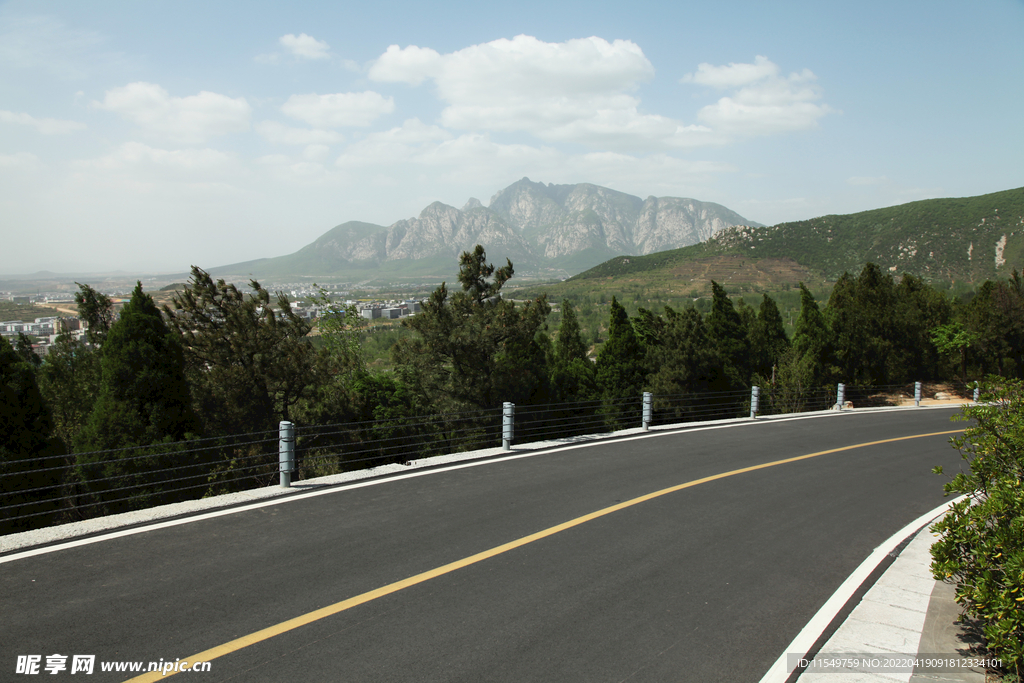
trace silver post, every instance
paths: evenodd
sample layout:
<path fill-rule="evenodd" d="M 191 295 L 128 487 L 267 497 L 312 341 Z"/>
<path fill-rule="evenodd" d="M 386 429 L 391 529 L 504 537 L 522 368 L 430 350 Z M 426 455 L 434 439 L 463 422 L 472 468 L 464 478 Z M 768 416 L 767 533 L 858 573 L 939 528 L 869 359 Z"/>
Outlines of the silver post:
<path fill-rule="evenodd" d="M 977 381 L 974 390 L 973 397 L 974 403 L 978 403 L 980 399 L 980 386 Z"/>
<path fill-rule="evenodd" d="M 915 382 L 915 407 L 919 407 L 921 403 L 922 393 L 922 382 Z"/>
<path fill-rule="evenodd" d="M 514 404 L 510 402 L 503 402 L 503 409 L 502 436 L 502 444 L 503 450 L 510 451 L 514 430 Z"/>
<path fill-rule="evenodd" d="M 653 407 L 653 396 L 651 392 L 643 392 L 642 403 L 642 429 L 647 432 L 652 421 Z"/>
<path fill-rule="evenodd" d="M 281 421 L 279 425 L 279 463 L 280 487 L 290 487 L 291 483 L 291 475 L 295 468 L 294 446 L 295 448 L 294 426 L 292 422 L 288 421 Z"/>
<path fill-rule="evenodd" d="M 840 411 L 842 410 L 845 403 L 845 383 L 839 383 L 837 390 L 837 398 L 836 409 Z"/>
<path fill-rule="evenodd" d="M 759 396 L 760 388 L 757 386 L 753 386 L 751 392 L 751 403 L 750 418 L 753 419 L 755 418 L 758 412 L 759 408 Z"/>

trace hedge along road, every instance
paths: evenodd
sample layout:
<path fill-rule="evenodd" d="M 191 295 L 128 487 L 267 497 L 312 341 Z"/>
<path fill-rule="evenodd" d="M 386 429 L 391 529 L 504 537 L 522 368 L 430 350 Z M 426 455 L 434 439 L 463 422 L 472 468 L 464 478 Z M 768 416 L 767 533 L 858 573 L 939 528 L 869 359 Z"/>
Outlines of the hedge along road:
<path fill-rule="evenodd" d="M 873 549 L 906 524 L 943 502 L 942 478 L 929 473 L 936 464 L 955 471 L 960 457 L 948 444 L 953 409 L 920 409 L 762 422 L 709 430 L 653 433 L 640 438 L 614 439 L 512 460 L 500 460 L 311 497 L 284 498 L 259 508 L 0 563 L 1 669 L 13 673 L 18 655 L 93 654 L 100 661 L 213 661 L 203 680 L 486 681 L 757 681 L 833 592 Z M 128 676 L 99 672 L 95 680 L 120 680 Z"/>

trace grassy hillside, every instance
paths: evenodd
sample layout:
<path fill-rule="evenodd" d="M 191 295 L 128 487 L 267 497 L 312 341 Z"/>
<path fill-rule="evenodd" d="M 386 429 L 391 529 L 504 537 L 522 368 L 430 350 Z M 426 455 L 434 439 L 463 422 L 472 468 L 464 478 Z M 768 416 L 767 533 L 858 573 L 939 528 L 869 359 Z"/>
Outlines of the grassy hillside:
<path fill-rule="evenodd" d="M 654 273 L 695 271 L 699 263 L 750 263 L 753 270 L 768 270 L 772 261 L 790 261 L 800 268 L 832 282 L 845 272 L 858 273 L 867 262 L 872 262 L 893 273 L 911 273 L 933 283 L 972 284 L 1008 275 L 1013 268 L 1024 268 L 1024 187 L 977 197 L 927 200 L 848 215 L 834 215 L 764 227 L 734 227 L 721 232 L 706 243 L 640 257 L 618 257 L 569 279 L 575 281 L 628 277 L 657 277 Z"/>

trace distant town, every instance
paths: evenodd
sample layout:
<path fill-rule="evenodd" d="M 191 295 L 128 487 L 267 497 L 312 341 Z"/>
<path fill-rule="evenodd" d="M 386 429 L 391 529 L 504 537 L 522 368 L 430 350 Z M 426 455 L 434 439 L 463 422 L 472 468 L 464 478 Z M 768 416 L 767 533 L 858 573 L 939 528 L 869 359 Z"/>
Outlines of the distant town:
<path fill-rule="evenodd" d="M 29 294 L 19 294 L 9 291 L 0 291 L 0 300 L 31 307 L 37 312 L 40 307 L 55 308 L 55 315 L 35 317 L 31 320 L 13 319 L 0 321 L 0 335 L 12 342 L 22 334 L 30 338 L 33 350 L 41 357 L 45 357 L 60 334 L 65 333 L 82 340 L 87 328 L 86 321 L 78 317 L 75 300 L 66 290 Z M 397 299 L 347 298 L 351 292 L 342 285 L 325 285 L 320 288 L 311 287 L 308 283 L 276 283 L 267 286 L 268 291 L 285 293 L 290 300 L 292 312 L 314 324 L 326 307 L 312 302 L 326 292 L 335 307 L 355 307 L 361 317 L 371 321 L 397 320 L 421 312 L 421 301 L 416 299 Z M 117 315 L 130 296 L 133 288 L 118 287 L 99 291 L 112 299 Z M 158 304 L 168 303 L 175 290 L 146 291 L 156 299 Z M 317 334 L 316 328 L 311 334 Z"/>

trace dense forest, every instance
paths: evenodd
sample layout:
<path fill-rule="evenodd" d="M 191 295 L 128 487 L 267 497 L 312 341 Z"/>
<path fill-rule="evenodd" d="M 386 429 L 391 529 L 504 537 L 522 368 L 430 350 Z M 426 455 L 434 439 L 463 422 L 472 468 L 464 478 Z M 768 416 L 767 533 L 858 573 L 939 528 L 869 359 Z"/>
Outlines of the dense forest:
<path fill-rule="evenodd" d="M 309 477 L 387 462 L 403 462 L 432 453 L 498 445 L 501 404 L 515 403 L 517 439 L 598 431 L 637 425 L 641 392 L 653 392 L 658 420 L 670 421 L 739 416 L 749 409 L 750 386 L 761 386 L 761 412 L 791 412 L 822 405 L 811 397 L 834 401 L 835 383 L 877 388 L 900 386 L 920 380 L 965 384 L 989 374 L 1024 377 L 1024 281 L 1015 271 L 1010 279 L 986 282 L 970 295 L 955 298 L 908 274 L 898 278 L 869 263 L 859 274 L 842 274 L 823 308 L 801 283 L 792 326 L 785 324 L 775 299 L 764 293 L 756 307 L 734 299 L 716 282 L 709 298 L 677 308 L 628 310 L 612 296 L 596 359 L 590 356 L 597 337 L 583 334 L 576 304 L 569 299 L 560 300 L 557 330 L 550 327 L 552 307 L 544 296 L 522 303 L 503 298 L 502 287 L 515 275 L 511 262 L 495 269 L 480 246 L 461 255 L 459 280 L 451 290 L 443 283 L 423 304 L 422 312 L 403 321 L 407 334 L 395 336 L 388 368 L 373 367 L 360 348 L 361 320 L 354 310 L 335 305 L 317 321 L 319 336 L 310 337 L 311 324 L 292 313 L 289 301 L 252 281 L 247 293 L 194 267 L 189 283 L 161 311 L 140 285 L 117 316 L 109 298 L 83 284 L 75 299 L 89 329 L 83 340 L 63 334 L 45 359 L 38 358 L 25 338 L 13 345 L 0 339 L 0 533 L 269 484 L 277 472 L 277 426 L 286 419 L 299 428 L 299 476 Z"/>

